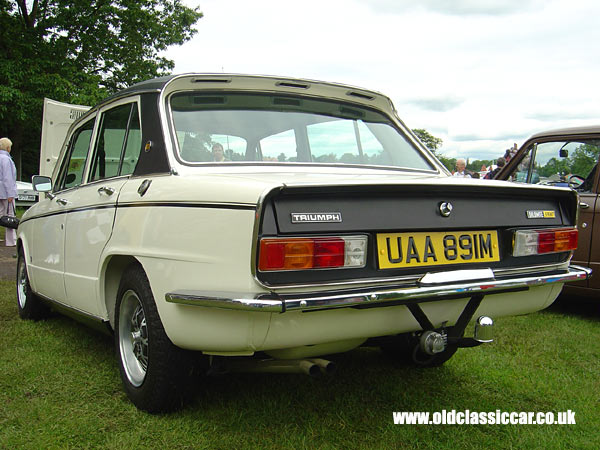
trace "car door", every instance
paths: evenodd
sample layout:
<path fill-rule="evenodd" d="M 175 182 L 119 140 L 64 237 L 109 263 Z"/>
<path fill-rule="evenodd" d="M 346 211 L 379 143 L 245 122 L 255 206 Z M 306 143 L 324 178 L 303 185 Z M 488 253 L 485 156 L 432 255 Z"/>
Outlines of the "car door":
<path fill-rule="evenodd" d="M 80 125 L 74 130 L 69 138 L 67 147 L 56 178 L 52 195 L 46 196 L 41 196 L 37 210 L 40 214 L 33 222 L 32 244 L 30 250 L 30 260 L 28 270 L 37 293 L 64 304 L 66 297 L 63 278 L 64 264 L 65 224 L 68 211 L 68 200 L 82 183 L 95 123 L 95 116 Z"/>
<path fill-rule="evenodd" d="M 117 199 L 121 188 L 135 168 L 141 147 L 139 108 L 137 99 L 126 99 L 99 110 L 97 130 L 87 173 L 87 181 L 65 199 L 69 203 L 70 213 L 66 216 L 65 233 L 64 283 L 67 304 L 92 315 L 100 315 L 99 290 L 100 256 L 112 232 Z"/>
<path fill-rule="evenodd" d="M 591 268 L 594 274 L 600 273 L 600 221 L 597 220 L 600 214 L 600 203 L 598 199 L 600 184 L 600 175 L 597 168 L 595 169 L 593 181 L 589 190 L 585 189 L 580 191 L 578 229 L 579 227 L 579 245 L 573 257 L 573 263 Z M 587 287 L 593 289 L 600 289 L 600 277 L 596 276 L 592 276 L 585 282 Z M 583 286 L 584 281 L 577 284 Z"/>

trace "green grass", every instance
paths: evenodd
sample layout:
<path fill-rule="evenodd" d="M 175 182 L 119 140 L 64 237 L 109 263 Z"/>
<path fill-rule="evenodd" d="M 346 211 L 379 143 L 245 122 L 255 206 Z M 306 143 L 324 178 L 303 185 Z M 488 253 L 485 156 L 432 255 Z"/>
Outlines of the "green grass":
<path fill-rule="evenodd" d="M 391 362 L 375 349 L 361 349 L 331 358 L 339 364 L 337 374 L 316 380 L 301 375 L 235 374 L 199 381 L 199 389 L 188 408 L 175 414 L 154 416 L 138 411 L 122 392 L 111 339 L 60 315 L 39 323 L 18 320 L 13 282 L 0 282 L 0 448 L 226 448 L 600 448 L 600 343 L 600 304 L 555 307 L 542 313 L 496 320 L 496 343 L 458 352 L 445 366 L 435 369 L 409 369 Z M 392 411 L 440 411 L 444 409 L 482 411 L 576 411 L 576 426 L 490 425 L 402 426 L 393 424 Z"/>

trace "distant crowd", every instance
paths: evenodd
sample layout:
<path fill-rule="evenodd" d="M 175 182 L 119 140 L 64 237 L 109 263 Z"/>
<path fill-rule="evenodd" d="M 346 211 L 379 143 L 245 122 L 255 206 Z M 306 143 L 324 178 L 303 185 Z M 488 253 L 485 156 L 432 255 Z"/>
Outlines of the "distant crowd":
<path fill-rule="evenodd" d="M 457 158 L 455 169 L 452 173 L 453 177 L 464 178 L 474 178 L 493 179 L 496 175 L 511 159 L 517 151 L 517 143 L 513 147 L 506 150 L 504 156 L 499 157 L 496 161 L 496 163 L 486 167 L 484 164 L 478 173 L 467 169 L 467 161 L 463 158 Z"/>

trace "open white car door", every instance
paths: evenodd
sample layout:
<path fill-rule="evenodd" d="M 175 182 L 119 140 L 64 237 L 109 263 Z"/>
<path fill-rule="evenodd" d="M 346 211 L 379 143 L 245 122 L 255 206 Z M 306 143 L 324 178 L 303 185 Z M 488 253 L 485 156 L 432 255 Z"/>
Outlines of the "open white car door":
<path fill-rule="evenodd" d="M 68 104 L 47 98 L 44 99 L 40 155 L 40 175 L 51 176 L 58 159 L 68 131 L 71 124 L 89 110 L 90 106 Z"/>

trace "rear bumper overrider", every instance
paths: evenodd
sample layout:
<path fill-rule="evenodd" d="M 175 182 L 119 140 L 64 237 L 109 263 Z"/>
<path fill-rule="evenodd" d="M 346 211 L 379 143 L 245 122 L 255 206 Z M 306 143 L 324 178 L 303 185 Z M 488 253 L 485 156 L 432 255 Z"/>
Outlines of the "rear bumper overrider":
<path fill-rule="evenodd" d="M 451 282 L 452 272 L 441 273 L 442 277 L 436 281 L 435 275 L 428 274 L 413 285 L 396 287 L 380 286 L 333 291 L 287 294 L 273 292 L 268 293 L 233 293 L 218 291 L 179 290 L 165 294 L 166 302 L 189 305 L 235 310 L 282 313 L 288 311 L 310 311 L 348 307 L 365 308 L 390 306 L 400 304 L 408 304 L 485 295 L 522 290 L 551 284 L 585 280 L 591 275 L 591 269 L 577 266 L 571 266 L 564 269 L 541 274 L 514 275 L 506 278 L 496 279 L 492 271 L 488 269 L 470 272 L 471 276 L 469 280 L 462 279 L 465 271 L 456 271 L 457 277 Z"/>

